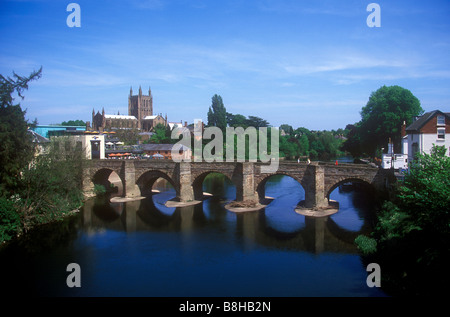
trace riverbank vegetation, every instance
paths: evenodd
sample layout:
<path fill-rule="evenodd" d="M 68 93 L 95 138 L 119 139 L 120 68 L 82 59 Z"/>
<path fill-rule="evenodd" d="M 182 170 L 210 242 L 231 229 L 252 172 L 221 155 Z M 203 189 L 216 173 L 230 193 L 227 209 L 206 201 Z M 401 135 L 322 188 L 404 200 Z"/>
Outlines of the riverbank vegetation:
<path fill-rule="evenodd" d="M 355 241 L 367 262 L 376 262 L 382 267 L 381 284 L 384 290 L 393 295 L 440 295 L 443 289 L 448 285 L 449 279 L 446 271 L 449 265 L 448 255 L 450 254 L 450 157 L 445 156 L 445 147 L 435 146 L 430 154 L 418 154 L 415 161 L 410 163 L 410 168 L 404 179 L 395 190 L 395 194 L 391 200 L 385 202 L 378 214 L 376 228 L 370 236 L 359 236 Z"/>
<path fill-rule="evenodd" d="M 28 77 L 24 77 L 14 74 L 14 78 L 6 78 L 1 75 L 0 140 L 0 167 L 1 184 L 0 191 L 0 243 L 10 240 L 37 225 L 59 219 L 64 215 L 81 206 L 83 199 L 80 183 L 81 179 L 82 165 L 86 163 L 81 150 L 77 145 L 65 138 L 52 139 L 50 143 L 37 145 L 33 143 L 31 135 L 28 131 L 28 123 L 25 119 L 25 112 L 21 108 L 20 104 L 13 104 L 13 94 L 15 93 L 23 99 L 22 92 L 28 88 L 28 82 L 40 77 L 41 69 Z"/>

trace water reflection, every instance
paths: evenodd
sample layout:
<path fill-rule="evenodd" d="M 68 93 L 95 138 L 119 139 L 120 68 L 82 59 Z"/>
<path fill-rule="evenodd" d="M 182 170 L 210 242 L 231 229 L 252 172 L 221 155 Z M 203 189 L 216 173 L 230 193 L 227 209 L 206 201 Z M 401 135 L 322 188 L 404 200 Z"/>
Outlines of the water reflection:
<path fill-rule="evenodd" d="M 154 194 L 146 199 L 123 203 L 112 203 L 106 197 L 87 201 L 80 215 L 63 224 L 54 224 L 47 226 L 0 253 L 0 280 L 6 289 L 44 296 L 273 296 L 384 296 L 380 290 L 368 288 L 366 282 L 367 273 L 361 262 L 353 241 L 356 235 L 370 227 L 365 218 L 370 212 L 360 194 L 333 192 L 333 199 L 340 201 L 343 209 L 328 218 L 307 218 L 294 212 L 297 202 L 304 198 L 304 192 L 300 184 L 288 177 L 277 176 L 269 179 L 265 186 L 267 195 L 276 198 L 264 210 L 246 213 L 234 213 L 225 209 L 224 205 L 235 198 L 235 189 L 223 176 L 211 175 L 204 179 L 203 190 L 214 195 L 200 204 L 181 208 L 167 208 L 164 203 L 176 195 L 170 185 L 159 183 L 153 187 Z M 66 287 L 67 263 L 78 263 L 82 269 L 82 287 L 75 289 Z"/>
<path fill-rule="evenodd" d="M 315 254 L 326 252 L 349 254 L 358 254 L 354 241 L 358 234 L 369 232 L 372 228 L 369 220 L 370 208 L 364 196 L 334 191 L 330 198 L 340 201 L 341 210 L 332 216 L 319 218 L 307 217 L 295 213 L 296 204 L 304 198 L 304 190 L 295 180 L 286 176 L 274 176 L 266 183 L 266 194 L 275 198 L 270 205 L 260 211 L 235 214 L 225 209 L 224 205 L 235 198 L 235 188 L 226 178 L 219 175 L 211 175 L 204 180 L 204 191 L 212 193 L 212 197 L 200 204 L 176 208 L 167 208 L 164 203 L 175 196 L 175 190 L 162 182 L 155 193 L 145 199 L 121 203 L 112 203 L 106 198 L 88 200 L 83 209 L 82 216 L 83 228 L 88 231 L 94 231 L 103 228 L 109 230 L 132 232 L 193 232 L 198 229 L 207 228 L 232 235 L 245 247 L 254 246 L 277 249 L 304 251 Z"/>

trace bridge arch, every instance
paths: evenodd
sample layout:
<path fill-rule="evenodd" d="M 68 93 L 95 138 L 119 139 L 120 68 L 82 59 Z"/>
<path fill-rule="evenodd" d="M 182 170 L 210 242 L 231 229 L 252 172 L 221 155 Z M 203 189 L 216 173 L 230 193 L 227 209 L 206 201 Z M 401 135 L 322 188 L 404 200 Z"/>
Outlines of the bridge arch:
<path fill-rule="evenodd" d="M 265 198 L 265 193 L 266 189 L 265 187 L 267 182 L 273 177 L 279 175 L 283 176 L 287 176 L 293 179 L 299 183 L 303 189 L 304 191 L 305 189 L 305 184 L 302 183 L 304 179 L 300 179 L 288 173 L 284 173 L 281 172 L 268 175 L 263 178 L 262 178 L 255 182 L 255 189 L 258 196 L 259 201 L 263 201 Z"/>
<path fill-rule="evenodd" d="M 343 177 L 339 179 L 334 183 L 329 186 L 327 186 L 325 193 L 325 197 L 329 200 L 330 195 L 335 189 L 344 184 L 349 183 L 354 183 L 361 184 L 367 188 L 372 191 L 376 190 L 375 186 L 372 184 L 371 180 L 358 177 Z"/>
<path fill-rule="evenodd" d="M 158 170 L 150 170 L 145 172 L 137 179 L 136 184 L 140 190 L 141 196 L 147 196 L 152 194 L 152 188 L 154 184 L 157 180 L 161 178 L 167 180 L 172 186 L 175 190 L 178 197 L 179 191 L 179 187 L 177 184 L 170 176 L 163 172 Z"/>
<path fill-rule="evenodd" d="M 106 168 L 100 168 L 94 172 L 91 178 L 91 181 L 93 185 L 92 188 L 96 185 L 101 185 L 105 188 L 107 193 L 116 194 L 120 196 L 123 195 L 124 185 L 123 179 L 120 176 L 114 169 Z"/>
<path fill-rule="evenodd" d="M 195 200 L 202 200 L 203 198 L 203 184 L 205 179 L 208 175 L 215 174 L 219 174 L 223 176 L 227 179 L 229 180 L 229 182 L 233 184 L 236 189 L 239 187 L 237 185 L 233 178 L 226 174 L 219 171 L 215 171 L 211 170 L 212 171 L 207 171 L 200 174 L 195 177 L 192 182 L 192 186 Z"/>

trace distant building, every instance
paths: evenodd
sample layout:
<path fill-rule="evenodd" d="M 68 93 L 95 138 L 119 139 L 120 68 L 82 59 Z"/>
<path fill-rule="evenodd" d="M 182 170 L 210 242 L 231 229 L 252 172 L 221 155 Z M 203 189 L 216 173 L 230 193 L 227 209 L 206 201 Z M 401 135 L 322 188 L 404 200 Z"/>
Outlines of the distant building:
<path fill-rule="evenodd" d="M 141 148 L 144 153 L 145 157 L 148 157 L 156 159 L 160 158 L 161 159 L 172 159 L 171 152 L 174 144 L 141 144 Z M 180 152 L 179 150 L 180 159 L 191 159 L 192 153 L 190 148 L 182 146 Z"/>
<path fill-rule="evenodd" d="M 405 128 L 406 135 L 405 148 L 407 144 L 407 150 L 404 150 L 408 156 L 408 160 L 411 161 L 414 157 L 416 153 L 423 153 L 430 154 L 433 145 L 441 146 L 445 146 L 446 150 L 446 155 L 450 157 L 450 112 L 445 113 L 439 110 L 435 110 L 426 113 L 419 117 L 415 118 L 412 124 Z"/>
<path fill-rule="evenodd" d="M 35 154 L 36 156 L 45 153 L 45 151 L 46 145 L 50 143 L 50 141 L 49 139 L 42 136 L 33 130 L 29 129 L 28 128 L 28 133 L 31 135 L 32 141 L 35 146 Z"/>
<path fill-rule="evenodd" d="M 109 131 L 117 129 L 138 129 L 142 131 L 152 131 L 157 124 L 167 125 L 167 115 L 164 119 L 161 114 L 153 115 L 153 98 L 150 87 L 147 95 L 143 95 L 141 87 L 140 86 L 138 95 L 133 95 L 133 91 L 130 87 L 130 93 L 128 97 L 128 115 L 120 115 L 119 113 L 116 115 L 106 114 L 104 108 L 103 108 L 101 113 L 93 109 L 92 116 L 92 121 L 87 123 L 87 129 L 94 131 Z"/>
<path fill-rule="evenodd" d="M 51 125 L 36 125 L 35 127 L 31 128 L 31 129 L 39 135 L 47 139 L 53 136 L 67 135 L 72 133 L 75 134 L 86 130 L 86 126 L 73 126 Z"/>
<path fill-rule="evenodd" d="M 86 159 L 105 159 L 105 134 L 86 134 L 88 133 L 84 134 L 70 136 L 70 139 L 74 142 L 79 145 L 80 150 L 84 150 L 86 154 Z"/>

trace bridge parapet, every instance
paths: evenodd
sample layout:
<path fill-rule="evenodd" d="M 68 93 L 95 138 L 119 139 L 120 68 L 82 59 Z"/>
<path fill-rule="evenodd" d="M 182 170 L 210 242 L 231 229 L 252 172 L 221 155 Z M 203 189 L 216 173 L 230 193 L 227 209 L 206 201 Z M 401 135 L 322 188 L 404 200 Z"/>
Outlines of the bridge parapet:
<path fill-rule="evenodd" d="M 178 200 L 184 202 L 198 199 L 202 194 L 202 184 L 205 177 L 211 173 L 220 173 L 226 175 L 236 187 L 236 201 L 242 201 L 264 199 L 264 187 L 269 177 L 275 175 L 287 175 L 298 181 L 305 190 L 305 205 L 309 208 L 318 207 L 316 208 L 326 207 L 330 192 L 342 183 L 348 181 L 358 181 L 370 184 L 379 190 L 385 188 L 387 184 L 396 180 L 391 171 L 371 167 L 367 165 L 341 163 L 337 166 L 332 163 L 314 162 L 312 164 L 280 161 L 277 171 L 269 174 L 261 172 L 261 167 L 266 163 L 238 162 L 183 162 L 179 163 L 169 160 L 94 160 L 91 165 L 84 172 L 83 184 L 85 192 L 92 191 L 94 177 L 100 170 L 104 170 L 117 173 L 122 181 L 125 197 L 133 198 L 142 195 L 143 187 L 151 185 L 153 181 L 160 177 L 167 179 L 175 188 Z"/>

